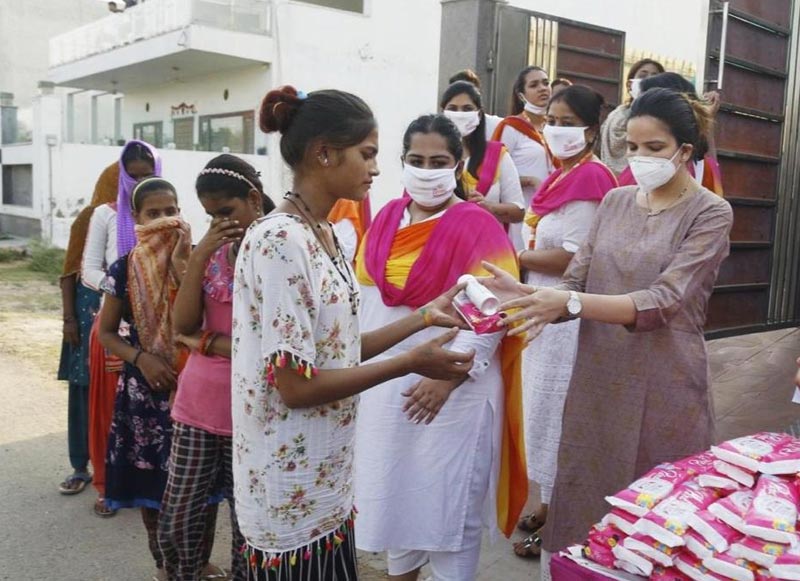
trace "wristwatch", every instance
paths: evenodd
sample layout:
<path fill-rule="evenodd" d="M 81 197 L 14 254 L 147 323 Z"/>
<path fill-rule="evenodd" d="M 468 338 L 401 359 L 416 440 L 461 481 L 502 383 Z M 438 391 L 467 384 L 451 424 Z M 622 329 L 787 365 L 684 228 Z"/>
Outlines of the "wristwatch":
<path fill-rule="evenodd" d="M 580 316 L 582 309 L 582 303 L 579 296 L 577 292 L 573 291 L 569 291 L 569 298 L 566 304 L 568 314 L 572 318 L 576 318 Z"/>

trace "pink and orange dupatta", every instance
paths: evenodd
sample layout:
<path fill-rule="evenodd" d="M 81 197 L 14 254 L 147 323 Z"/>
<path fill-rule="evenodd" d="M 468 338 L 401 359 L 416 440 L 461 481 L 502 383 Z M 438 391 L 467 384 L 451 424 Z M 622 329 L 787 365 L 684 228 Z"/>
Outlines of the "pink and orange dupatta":
<path fill-rule="evenodd" d="M 514 250 L 503 228 L 490 213 L 471 203 L 458 203 L 448 209 L 440 218 L 427 220 L 399 230 L 400 219 L 412 199 L 405 197 L 391 201 L 378 213 L 360 248 L 356 263 L 356 273 L 361 284 L 378 286 L 386 306 L 405 305 L 414 308 L 423 306 L 456 284 L 458 277 L 466 273 L 481 276 L 489 275 L 481 266 L 482 261 L 489 261 L 518 277 L 518 267 Z M 522 409 L 521 355 L 524 346 L 522 338 L 506 336 L 500 345 L 505 399 L 500 466 L 497 496 L 497 524 L 506 536 L 511 535 L 528 496 L 528 484 L 523 436 Z"/>
<path fill-rule="evenodd" d="M 161 356 L 177 370 L 181 370 L 186 358 L 184 352 L 175 346 L 172 328 L 172 306 L 185 270 L 191 249 L 190 226 L 179 217 L 157 219 L 147 225 L 135 227 L 137 242 L 128 257 L 128 289 L 134 320 L 142 350 Z"/>

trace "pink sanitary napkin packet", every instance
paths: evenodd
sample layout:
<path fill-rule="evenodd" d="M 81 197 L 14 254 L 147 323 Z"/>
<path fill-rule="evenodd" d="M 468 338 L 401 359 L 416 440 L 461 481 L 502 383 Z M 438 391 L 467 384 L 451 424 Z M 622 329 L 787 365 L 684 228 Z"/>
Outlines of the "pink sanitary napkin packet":
<path fill-rule="evenodd" d="M 635 532 L 635 524 L 639 518 L 621 509 L 614 508 L 609 513 L 605 515 L 601 521 L 601 524 L 606 525 L 612 525 L 627 535 L 633 535 Z"/>
<path fill-rule="evenodd" d="M 744 490 L 735 492 L 726 497 L 719 500 L 708 507 L 708 511 L 724 523 L 746 535 L 744 524 L 744 518 L 752 503 L 754 492 L 751 490 Z"/>
<path fill-rule="evenodd" d="M 773 576 L 779 579 L 792 580 L 796 580 L 800 581 L 800 546 L 790 548 L 782 555 L 777 558 L 775 563 L 769 569 L 769 573 Z"/>
<path fill-rule="evenodd" d="M 716 446 L 712 446 L 711 450 L 719 459 L 754 472 L 759 471 L 760 463 L 764 458 L 792 440 L 791 436 L 784 434 L 763 432 L 754 435 L 733 439 Z"/>
<path fill-rule="evenodd" d="M 640 575 L 647 577 L 652 573 L 654 566 L 654 562 L 647 557 L 622 545 L 618 545 L 613 548 L 613 553 L 616 560 L 615 565 L 616 567 L 633 574 Z"/>
<path fill-rule="evenodd" d="M 798 491 L 794 481 L 784 477 L 768 475 L 762 475 L 757 483 L 753 500 L 744 518 L 744 532 L 750 536 L 777 543 L 783 543 L 788 544 L 796 541 L 796 523 L 798 516 Z"/>
<path fill-rule="evenodd" d="M 675 567 L 681 572 L 694 581 L 723 581 L 725 578 L 714 573 L 707 568 L 700 559 L 688 552 L 683 552 L 676 557 L 675 562 Z"/>
<path fill-rule="evenodd" d="M 502 316 L 498 313 L 491 315 L 484 315 L 469 299 L 463 290 L 457 294 L 453 300 L 453 305 L 465 321 L 476 334 L 488 334 L 502 331 L 506 328 L 502 326 Z"/>
<path fill-rule="evenodd" d="M 755 564 L 744 559 L 734 557 L 727 553 L 717 553 L 711 557 L 703 560 L 703 564 L 710 570 L 726 579 L 731 579 L 735 581 L 755 581 L 755 572 L 759 569 Z"/>
<path fill-rule="evenodd" d="M 732 544 L 728 552 L 731 556 L 748 560 L 762 567 L 767 568 L 775 564 L 777 558 L 786 553 L 790 546 L 778 543 L 773 543 L 752 537 L 744 537 Z"/>
<path fill-rule="evenodd" d="M 715 470 L 719 473 L 741 484 L 747 488 L 751 488 L 754 486 L 757 474 L 753 471 L 748 470 L 721 460 L 717 460 L 714 464 Z"/>
<path fill-rule="evenodd" d="M 763 457 L 760 463 L 759 471 L 765 474 L 779 475 L 788 474 L 797 474 L 800 470 L 800 440 L 794 439 L 789 442 L 775 451 Z"/>
<path fill-rule="evenodd" d="M 672 567 L 674 558 L 680 549 L 669 547 L 653 538 L 639 533 L 637 533 L 625 539 L 623 546 L 628 549 L 643 555 L 655 563 L 664 567 Z"/>
<path fill-rule="evenodd" d="M 708 510 L 702 510 L 695 513 L 689 516 L 687 521 L 693 532 L 703 538 L 706 542 L 712 546 L 714 551 L 721 552 L 725 551 L 729 548 L 730 544 L 742 538 L 744 534 L 719 519 Z"/>
<path fill-rule="evenodd" d="M 614 507 L 619 508 L 629 513 L 640 517 L 645 515 L 651 509 L 672 492 L 674 488 L 686 480 L 690 475 L 689 471 L 674 464 L 661 464 L 631 484 L 623 490 L 612 496 L 607 496 L 606 501 Z"/>
<path fill-rule="evenodd" d="M 637 522 L 636 530 L 657 540 L 671 547 L 678 547 L 684 544 L 683 535 L 687 532 L 689 515 L 704 509 L 719 498 L 719 493 L 714 489 L 701 487 L 696 481 L 690 481 L 682 484 Z"/>
<path fill-rule="evenodd" d="M 656 566 L 650 576 L 650 581 L 690 581 L 691 578 L 687 576 L 676 568 L 672 567 L 665 568 L 665 567 Z"/>

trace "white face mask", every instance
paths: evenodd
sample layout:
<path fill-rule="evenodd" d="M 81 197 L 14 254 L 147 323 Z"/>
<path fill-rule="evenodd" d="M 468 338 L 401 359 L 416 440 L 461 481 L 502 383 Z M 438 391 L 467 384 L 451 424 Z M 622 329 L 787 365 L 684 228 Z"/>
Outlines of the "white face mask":
<path fill-rule="evenodd" d="M 523 93 L 519 93 L 519 97 L 524 104 L 524 110 L 528 112 L 533 114 L 542 116 L 547 113 L 547 106 L 540 106 L 530 103 L 525 97 Z"/>
<path fill-rule="evenodd" d="M 434 208 L 443 204 L 452 197 L 456 188 L 456 181 L 455 168 L 433 169 L 426 169 L 414 167 L 408 164 L 404 164 L 402 182 L 406 191 L 415 203 L 424 208 Z"/>
<path fill-rule="evenodd" d="M 480 111 L 456 111 L 444 110 L 444 115 L 450 119 L 456 126 L 463 137 L 466 137 L 474 132 L 480 123 Z"/>
<path fill-rule="evenodd" d="M 549 125 L 545 125 L 543 133 L 547 144 L 554 156 L 560 159 L 568 159 L 582 152 L 586 147 L 585 131 L 588 127 L 568 127 Z"/>
<path fill-rule="evenodd" d="M 642 91 L 641 88 L 641 83 L 643 79 L 639 78 L 635 78 L 631 80 L 630 93 L 631 96 L 634 100 L 640 96 Z"/>
<path fill-rule="evenodd" d="M 669 182 L 675 174 L 678 169 L 674 162 L 680 151 L 680 147 L 670 159 L 650 156 L 633 156 L 628 159 L 628 163 L 634 178 L 642 190 L 648 193 Z"/>

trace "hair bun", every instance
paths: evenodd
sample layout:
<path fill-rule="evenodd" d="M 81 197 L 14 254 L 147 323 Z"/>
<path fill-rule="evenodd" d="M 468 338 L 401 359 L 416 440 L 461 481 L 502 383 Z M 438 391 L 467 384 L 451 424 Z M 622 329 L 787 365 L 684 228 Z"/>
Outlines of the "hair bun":
<path fill-rule="evenodd" d="M 259 125 L 262 131 L 266 133 L 279 132 L 283 134 L 287 131 L 305 99 L 303 94 L 291 85 L 285 85 L 267 93 L 262 102 L 259 113 Z"/>

